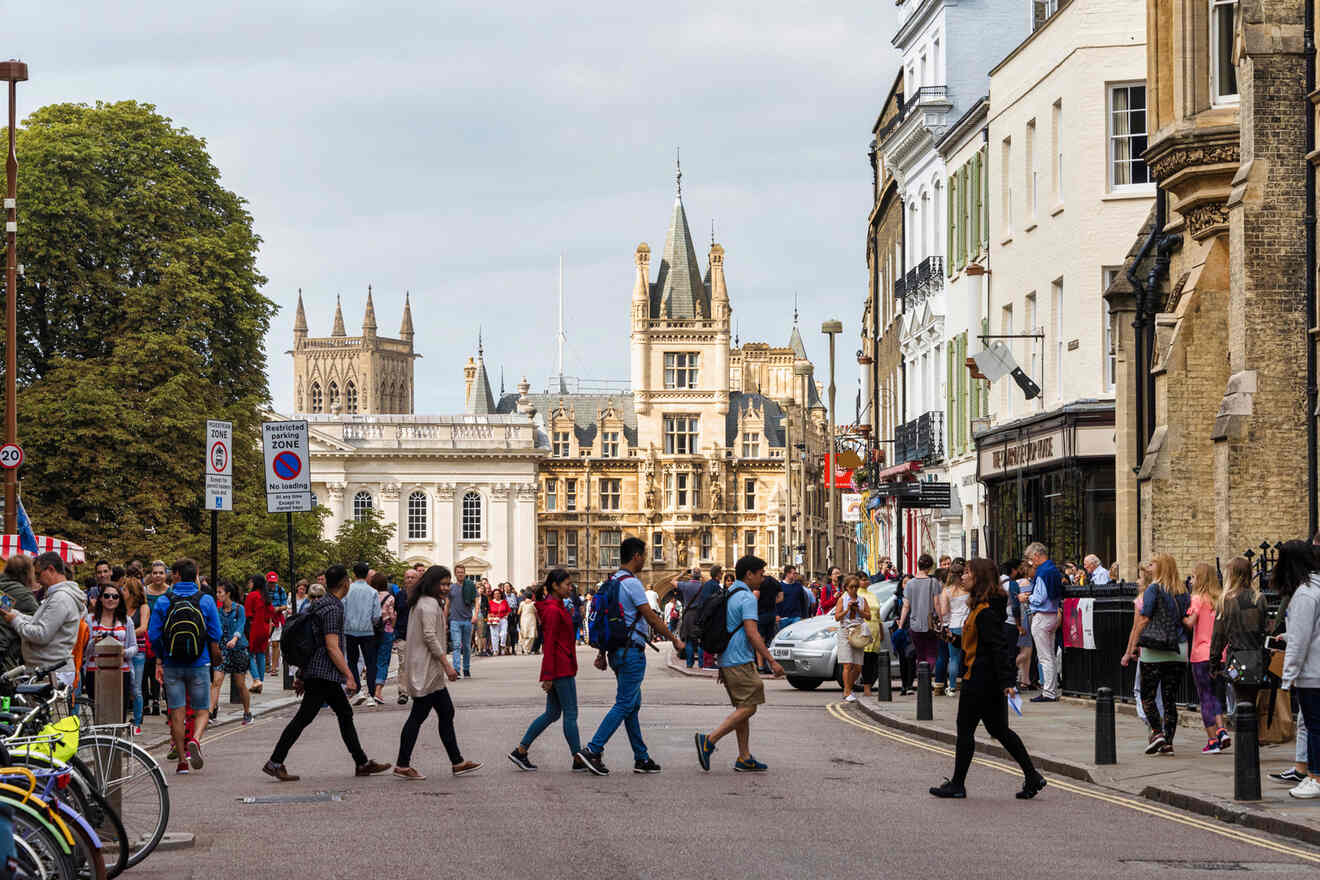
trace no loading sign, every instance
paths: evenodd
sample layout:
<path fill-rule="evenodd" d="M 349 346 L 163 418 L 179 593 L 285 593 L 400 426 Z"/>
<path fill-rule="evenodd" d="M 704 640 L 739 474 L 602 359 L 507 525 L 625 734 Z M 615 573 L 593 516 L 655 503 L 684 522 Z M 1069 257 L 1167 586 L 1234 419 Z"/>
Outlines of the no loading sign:
<path fill-rule="evenodd" d="M 302 471 L 302 461 L 296 453 L 289 451 L 284 451 L 277 454 L 272 461 L 272 470 L 279 479 L 287 481 L 295 479 Z"/>

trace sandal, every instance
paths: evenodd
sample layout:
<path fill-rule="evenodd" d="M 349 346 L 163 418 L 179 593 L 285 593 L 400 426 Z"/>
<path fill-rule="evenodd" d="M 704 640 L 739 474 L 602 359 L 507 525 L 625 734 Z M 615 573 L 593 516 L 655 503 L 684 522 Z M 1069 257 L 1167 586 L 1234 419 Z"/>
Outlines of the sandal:
<path fill-rule="evenodd" d="M 409 767 L 405 768 L 395 767 L 393 770 L 393 775 L 404 780 L 415 781 L 421 781 L 427 778 L 414 768 Z"/>

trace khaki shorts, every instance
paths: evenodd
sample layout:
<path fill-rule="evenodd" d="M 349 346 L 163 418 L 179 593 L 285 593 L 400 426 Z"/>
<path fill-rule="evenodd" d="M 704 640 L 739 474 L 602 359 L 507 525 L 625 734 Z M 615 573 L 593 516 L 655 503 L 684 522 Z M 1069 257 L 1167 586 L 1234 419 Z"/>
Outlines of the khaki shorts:
<path fill-rule="evenodd" d="M 722 668 L 723 683 L 733 708 L 753 708 L 765 702 L 765 691 L 763 683 L 753 661 L 743 664 Z"/>

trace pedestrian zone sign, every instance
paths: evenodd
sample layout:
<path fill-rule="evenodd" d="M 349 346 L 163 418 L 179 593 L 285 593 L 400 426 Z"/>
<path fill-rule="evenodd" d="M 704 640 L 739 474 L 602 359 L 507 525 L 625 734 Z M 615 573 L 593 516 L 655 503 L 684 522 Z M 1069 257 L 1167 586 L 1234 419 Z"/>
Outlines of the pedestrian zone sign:
<path fill-rule="evenodd" d="M 313 506 L 308 458 L 308 423 L 304 420 L 263 422 L 264 471 L 268 513 L 310 511 Z"/>
<path fill-rule="evenodd" d="M 209 419 L 206 423 L 205 456 L 205 464 L 204 468 L 206 509 L 214 511 L 233 511 L 232 464 L 232 422 Z"/>

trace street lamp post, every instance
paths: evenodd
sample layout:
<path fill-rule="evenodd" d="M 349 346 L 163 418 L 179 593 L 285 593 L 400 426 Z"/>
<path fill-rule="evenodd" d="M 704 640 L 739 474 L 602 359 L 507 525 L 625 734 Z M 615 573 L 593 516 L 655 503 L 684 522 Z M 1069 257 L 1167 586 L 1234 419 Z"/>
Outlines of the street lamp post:
<path fill-rule="evenodd" d="M 826 550 L 826 565 L 827 569 L 835 564 L 835 466 L 836 454 L 835 433 L 836 427 L 835 338 L 843 330 L 842 323 L 836 319 L 822 323 L 821 332 L 829 337 L 829 362 L 830 378 L 828 390 L 829 404 L 829 421 L 827 469 L 828 540 Z"/>
<path fill-rule="evenodd" d="M 6 221 L 6 332 L 5 437 L 8 444 L 17 444 L 16 376 L 17 322 L 16 196 L 18 167 L 15 144 L 16 118 L 16 83 L 28 80 L 28 69 L 25 63 L 12 59 L 0 63 L 0 77 L 8 82 L 8 153 L 6 161 L 7 193 L 4 201 Z M 7 468 L 5 474 L 5 498 L 4 521 L 6 534 L 17 534 L 17 468 Z"/>
<path fill-rule="evenodd" d="M 808 563 L 808 519 L 809 511 L 807 493 L 807 478 L 806 451 L 809 447 L 807 440 L 810 429 L 808 406 L 809 397 L 808 378 L 811 373 L 811 366 L 807 360 L 799 360 L 794 363 L 794 375 L 801 378 L 801 391 L 802 395 L 800 409 L 802 420 L 802 441 L 800 445 L 801 452 L 799 461 L 801 474 L 800 505 L 801 526 L 799 533 L 803 549 L 802 565 L 807 565 L 806 576 L 808 580 L 815 573 Z"/>

